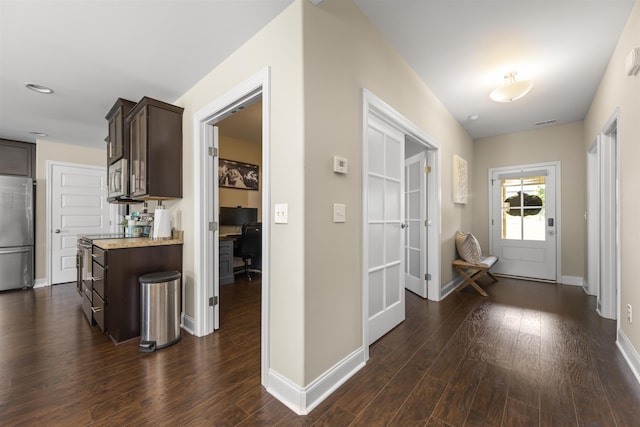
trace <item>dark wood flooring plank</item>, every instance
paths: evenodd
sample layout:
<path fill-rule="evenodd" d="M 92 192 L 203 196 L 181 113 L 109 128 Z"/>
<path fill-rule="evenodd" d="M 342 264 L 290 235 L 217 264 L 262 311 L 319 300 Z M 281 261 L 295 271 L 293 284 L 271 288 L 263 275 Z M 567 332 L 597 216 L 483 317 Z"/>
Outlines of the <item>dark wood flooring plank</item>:
<path fill-rule="evenodd" d="M 433 412 L 433 416 L 451 425 L 460 426 L 464 424 L 470 409 L 479 384 L 487 364 L 471 358 L 467 358 L 461 362 L 455 373 L 438 402 Z"/>
<path fill-rule="evenodd" d="M 465 424 L 469 426 L 475 426 L 480 427 L 487 426 L 500 426 L 502 421 L 508 391 L 509 379 L 511 374 L 510 370 L 498 365 L 488 364 L 478 386 L 467 418 Z"/>
<path fill-rule="evenodd" d="M 539 409 L 531 407 L 522 402 L 508 398 L 506 402 L 504 416 L 502 426 L 507 427 L 533 427 L 539 425 Z"/>

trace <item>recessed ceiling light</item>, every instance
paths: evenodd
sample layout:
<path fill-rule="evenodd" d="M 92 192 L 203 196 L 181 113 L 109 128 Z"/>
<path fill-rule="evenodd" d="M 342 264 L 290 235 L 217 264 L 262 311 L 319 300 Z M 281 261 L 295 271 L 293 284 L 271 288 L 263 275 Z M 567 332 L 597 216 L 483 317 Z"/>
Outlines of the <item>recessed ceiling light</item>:
<path fill-rule="evenodd" d="M 31 83 L 27 82 L 26 84 L 25 82 L 25 87 L 35 92 L 43 94 L 51 94 L 55 91 L 47 87 L 33 83 Z"/>
<path fill-rule="evenodd" d="M 41 137 L 45 137 L 49 135 L 48 134 L 40 132 L 33 131 L 29 132 L 29 133 L 35 136 Z"/>
<path fill-rule="evenodd" d="M 473 121 L 475 121 L 479 119 L 479 115 L 477 114 L 473 114 L 468 117 L 468 120 Z"/>

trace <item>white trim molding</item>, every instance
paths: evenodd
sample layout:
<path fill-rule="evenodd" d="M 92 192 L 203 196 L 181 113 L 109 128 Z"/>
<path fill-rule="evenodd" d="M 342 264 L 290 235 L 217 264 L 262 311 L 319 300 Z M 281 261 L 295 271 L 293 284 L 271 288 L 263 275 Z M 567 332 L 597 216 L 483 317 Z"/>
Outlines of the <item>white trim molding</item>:
<path fill-rule="evenodd" d="M 584 284 L 584 279 L 583 277 L 575 276 L 570 276 L 563 275 L 560 279 L 560 283 L 565 285 L 578 286 L 583 286 Z"/>
<path fill-rule="evenodd" d="M 616 344 L 623 356 L 627 362 L 638 383 L 640 383 L 640 355 L 628 339 L 621 328 L 619 328 L 618 331 Z"/>
<path fill-rule="evenodd" d="M 343 384 L 365 365 L 364 350 L 360 347 L 317 378 L 306 387 L 301 388 L 273 370 L 269 369 L 269 379 L 267 391 L 292 410 L 299 415 L 307 415 L 319 404 L 339 387 Z"/>
<path fill-rule="evenodd" d="M 40 288 L 44 287 L 51 286 L 50 282 L 45 278 L 39 278 L 35 279 L 33 288 Z"/>

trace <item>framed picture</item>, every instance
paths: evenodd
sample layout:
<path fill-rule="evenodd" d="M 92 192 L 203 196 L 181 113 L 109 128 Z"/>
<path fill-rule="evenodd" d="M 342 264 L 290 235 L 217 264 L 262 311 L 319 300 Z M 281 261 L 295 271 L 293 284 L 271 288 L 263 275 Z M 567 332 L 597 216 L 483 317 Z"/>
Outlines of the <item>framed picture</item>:
<path fill-rule="evenodd" d="M 457 155 L 453 155 L 453 203 L 466 204 L 468 200 L 468 190 L 467 161 Z"/>
<path fill-rule="evenodd" d="M 259 169 L 258 165 L 244 163 L 223 159 L 219 159 L 219 165 L 218 174 L 219 186 L 222 187 L 251 190 L 257 191 L 259 188 Z"/>

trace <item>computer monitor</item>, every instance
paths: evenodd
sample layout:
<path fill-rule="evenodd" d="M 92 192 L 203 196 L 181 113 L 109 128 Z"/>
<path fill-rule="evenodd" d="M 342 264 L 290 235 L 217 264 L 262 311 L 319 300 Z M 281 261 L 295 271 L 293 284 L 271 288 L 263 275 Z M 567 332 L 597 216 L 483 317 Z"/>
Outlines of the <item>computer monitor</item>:
<path fill-rule="evenodd" d="M 257 222 L 258 210 L 257 208 L 230 207 L 220 207 L 219 221 L 220 225 L 237 226 L 241 226 L 246 223 L 253 222 Z"/>

